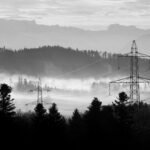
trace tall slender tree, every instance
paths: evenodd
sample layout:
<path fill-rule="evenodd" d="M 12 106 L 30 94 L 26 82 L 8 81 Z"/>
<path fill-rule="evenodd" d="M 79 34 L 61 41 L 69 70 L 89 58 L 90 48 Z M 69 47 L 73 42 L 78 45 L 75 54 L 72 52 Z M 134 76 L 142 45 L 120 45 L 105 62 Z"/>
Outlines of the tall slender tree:
<path fill-rule="evenodd" d="M 129 98 L 125 92 L 121 92 L 120 94 L 119 92 L 119 96 L 117 100 L 115 100 L 115 102 L 113 104 L 116 117 L 118 117 L 119 121 L 122 122 L 126 122 L 127 117 L 129 113 L 128 112 L 127 106 Z"/>
<path fill-rule="evenodd" d="M 50 108 L 49 107 L 49 112 L 48 117 L 49 115 L 49 120 L 55 124 L 59 124 L 60 125 L 64 120 L 63 116 L 60 114 L 57 108 L 57 106 L 54 102 Z"/>
<path fill-rule="evenodd" d="M 10 93 L 12 92 L 12 88 L 6 84 L 1 84 L 0 87 L 0 114 L 3 116 L 11 116 L 15 114 L 15 110 L 14 112 L 15 107 L 14 102 L 13 104 L 14 99 L 12 99 Z"/>
<path fill-rule="evenodd" d="M 126 144 L 127 146 L 131 144 L 132 132 L 132 126 L 133 118 L 132 114 L 133 115 L 130 111 L 130 106 L 128 102 L 129 98 L 125 92 L 121 92 L 120 94 L 119 92 L 119 96 L 117 100 L 115 100 L 114 104 L 113 102 L 114 112 L 115 118 L 117 119 L 118 125 L 119 133 L 122 138 L 119 143 L 122 144 L 123 144 L 126 139 Z"/>
<path fill-rule="evenodd" d="M 46 110 L 43 105 L 44 104 L 38 103 L 40 104 L 37 104 L 34 110 L 35 110 L 37 117 L 43 117 L 46 112 Z"/>

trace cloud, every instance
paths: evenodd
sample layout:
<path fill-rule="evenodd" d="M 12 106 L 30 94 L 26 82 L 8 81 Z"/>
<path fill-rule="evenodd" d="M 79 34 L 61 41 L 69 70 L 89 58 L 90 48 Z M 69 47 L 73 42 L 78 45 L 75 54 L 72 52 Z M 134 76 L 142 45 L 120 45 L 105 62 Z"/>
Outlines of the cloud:
<path fill-rule="evenodd" d="M 150 21 L 146 21 L 149 19 L 150 13 L 150 1 L 148 0 L 0 0 L 0 17 L 3 18 L 9 18 L 14 19 L 18 18 L 35 20 L 38 22 L 48 24 L 56 24 L 74 26 L 74 25 L 79 26 L 79 25 L 83 26 L 87 24 L 90 26 L 105 25 L 111 24 L 113 23 L 138 25 L 138 23 L 142 25 L 142 23 L 145 24 L 149 25 Z"/>
<path fill-rule="evenodd" d="M 77 1 L 71 0 L 1 0 L 0 2 L 0 6 L 7 8 L 6 7 L 10 8 L 5 10 L 9 11 L 13 13 L 16 11 L 19 13 L 23 12 L 27 12 L 30 13 L 35 12 L 44 11 L 51 14 L 62 15 L 62 14 L 67 15 L 73 14 L 74 15 L 91 15 L 96 13 L 100 11 L 101 12 L 100 10 L 105 8 L 106 7 L 114 6 L 117 4 L 123 3 L 121 2 L 123 1 L 115 0 L 100 0 L 102 1 L 94 0 L 75 0 Z"/>

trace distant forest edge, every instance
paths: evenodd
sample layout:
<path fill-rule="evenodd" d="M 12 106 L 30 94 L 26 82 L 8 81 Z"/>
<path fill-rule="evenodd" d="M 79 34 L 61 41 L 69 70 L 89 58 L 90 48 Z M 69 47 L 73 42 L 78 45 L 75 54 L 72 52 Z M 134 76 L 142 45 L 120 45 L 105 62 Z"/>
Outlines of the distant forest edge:
<path fill-rule="evenodd" d="M 71 48 L 65 48 L 58 46 L 43 46 L 43 47 L 27 49 L 27 48 L 18 51 L 14 51 L 4 48 L 0 48 L 0 73 L 4 73 L 14 75 L 22 74 L 25 75 L 37 77 L 38 76 L 46 77 L 65 78 L 95 78 L 108 77 L 121 76 L 128 75 L 130 68 L 130 59 L 125 57 L 118 58 L 119 54 L 114 54 L 106 52 L 102 52 L 91 50 L 83 50 L 81 51 L 77 49 L 75 51 Z M 140 59 L 140 72 L 144 75 L 148 76 L 150 71 L 150 61 L 145 59 Z"/>

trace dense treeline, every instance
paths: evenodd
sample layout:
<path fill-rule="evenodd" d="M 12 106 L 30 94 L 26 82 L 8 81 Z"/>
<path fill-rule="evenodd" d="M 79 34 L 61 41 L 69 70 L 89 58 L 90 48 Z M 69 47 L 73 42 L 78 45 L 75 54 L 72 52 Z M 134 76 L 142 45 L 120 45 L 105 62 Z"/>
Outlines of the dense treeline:
<path fill-rule="evenodd" d="M 102 147 L 107 148 L 124 148 L 128 149 L 137 146 L 143 148 L 149 145 L 150 139 L 150 106 L 147 104 L 141 102 L 139 105 L 130 103 L 128 96 L 123 92 L 119 93 L 119 96 L 114 101 L 112 105 L 103 106 L 101 101 L 97 98 L 93 99 L 86 112 L 80 113 L 78 109 L 74 110 L 73 114 L 70 118 L 66 118 L 60 114 L 55 103 L 49 108 L 48 113 L 42 104 L 37 104 L 35 108 L 33 113 L 16 113 L 14 104 L 10 94 L 12 89 L 6 84 L 1 84 L 0 89 L 0 122 L 1 136 L 0 134 L 1 147 L 11 147 L 17 148 L 17 145 L 20 149 L 25 148 L 31 148 L 54 149 L 71 149 L 75 150 L 86 149 L 102 149 Z"/>
<path fill-rule="evenodd" d="M 3 48 L 1 48 L 0 53 L 0 69 L 1 73 L 19 74 L 23 74 L 33 76 L 46 76 L 66 78 L 71 77 L 81 78 L 82 77 L 86 78 L 87 77 L 93 77 L 97 78 L 104 77 L 111 77 L 117 75 L 124 75 L 129 73 L 129 62 L 128 58 L 122 58 L 118 59 L 118 54 L 113 54 L 105 52 L 94 51 L 90 50 L 79 51 L 78 49 L 74 50 L 70 48 L 65 48 L 57 46 L 45 46 L 43 47 L 36 48 L 30 49 L 25 49 L 17 51 L 13 51 Z M 149 62 L 150 61 L 142 59 L 144 60 L 140 60 L 140 68 L 143 70 L 139 70 L 143 73 L 145 72 L 147 73 L 150 71 L 149 66 Z"/>

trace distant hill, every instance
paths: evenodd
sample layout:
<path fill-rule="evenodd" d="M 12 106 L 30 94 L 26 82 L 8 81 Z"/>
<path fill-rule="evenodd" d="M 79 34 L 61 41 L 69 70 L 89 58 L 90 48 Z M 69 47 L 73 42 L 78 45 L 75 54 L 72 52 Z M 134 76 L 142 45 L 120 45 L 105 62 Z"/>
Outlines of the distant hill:
<path fill-rule="evenodd" d="M 94 78 L 120 76 L 128 75 L 129 73 L 129 64 L 130 60 L 126 58 L 117 59 L 117 55 L 105 52 L 91 51 L 86 51 L 74 50 L 70 48 L 65 48 L 57 46 L 46 46 L 42 47 L 29 49 L 26 49 L 18 51 L 13 51 L 6 49 L 1 49 L 0 52 L 0 73 L 5 73 L 13 75 L 18 74 L 22 74 L 32 76 L 42 76 L 46 77 L 65 78 Z M 147 60 L 140 60 L 140 68 L 143 68 L 140 70 L 144 75 L 144 73 L 149 74 L 149 61 Z"/>
<path fill-rule="evenodd" d="M 26 21 L 6 20 L 0 19 L 0 45 L 3 46 L 14 49 L 20 49 L 25 47 L 28 48 L 32 48 L 41 46 L 46 45 L 58 45 L 64 47 L 71 47 L 75 49 L 77 48 L 82 50 L 86 49 L 89 50 L 91 49 L 101 51 L 116 52 L 129 51 L 133 39 L 138 39 L 139 44 L 138 45 L 141 50 L 143 49 L 147 49 L 150 47 L 149 38 L 150 30 L 145 30 L 139 29 L 134 26 L 124 26 L 116 24 L 112 25 L 111 24 L 107 30 L 99 31 L 94 31 L 84 30 L 72 27 L 50 26 L 36 24 L 34 21 Z M 143 44 L 143 40 L 147 42 Z"/>

